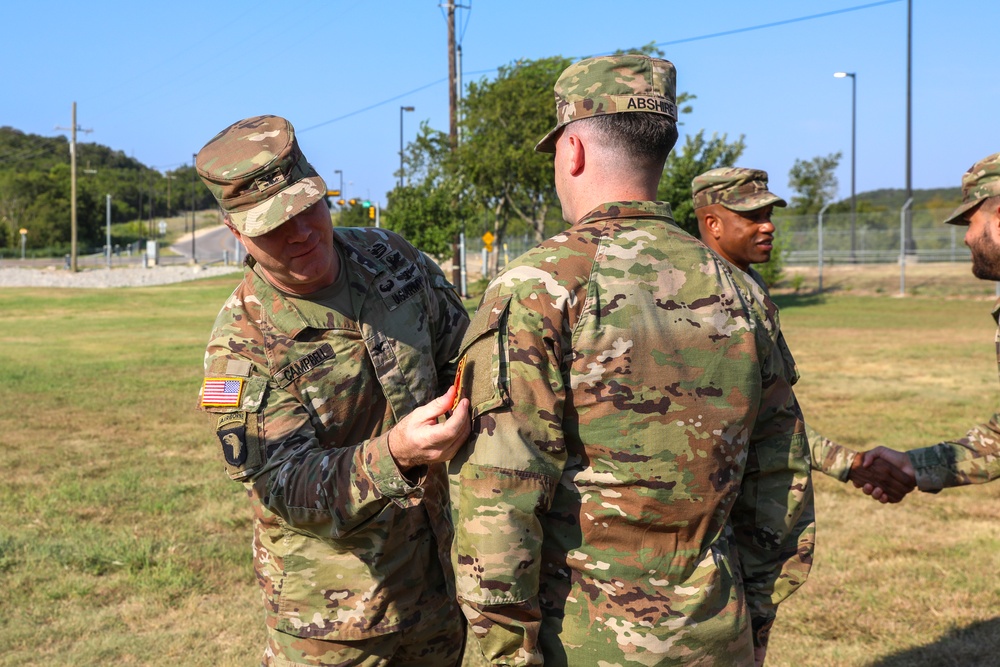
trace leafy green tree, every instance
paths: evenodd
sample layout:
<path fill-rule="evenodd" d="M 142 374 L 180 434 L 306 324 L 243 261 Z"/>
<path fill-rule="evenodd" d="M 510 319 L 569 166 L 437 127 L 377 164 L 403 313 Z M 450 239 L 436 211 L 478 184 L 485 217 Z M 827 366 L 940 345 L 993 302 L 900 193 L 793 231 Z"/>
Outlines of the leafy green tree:
<path fill-rule="evenodd" d="M 394 189 L 389 195 L 389 204 L 385 218 L 386 227 L 398 232 L 423 251 L 438 257 L 450 256 L 452 242 L 456 234 L 456 226 L 452 224 L 440 224 L 444 221 L 453 221 L 464 216 L 458 212 L 463 209 L 452 191 L 445 187 L 434 187 L 428 180 L 416 184 Z"/>
<path fill-rule="evenodd" d="M 456 155 L 452 152 L 448 135 L 430 128 L 426 123 L 422 123 L 416 139 L 408 145 L 405 158 L 405 175 L 409 182 L 405 186 L 395 188 L 388 193 L 388 204 L 383 220 L 386 227 L 401 234 L 417 247 L 430 254 L 440 257 L 450 254 L 452 243 L 464 226 L 465 222 L 475 215 L 468 196 L 468 188 L 463 186 L 457 167 Z"/>
<path fill-rule="evenodd" d="M 745 150 L 745 144 L 743 135 L 735 142 L 727 142 L 727 135 L 720 136 L 714 133 L 706 140 L 704 128 L 695 134 L 686 136 L 684 145 L 679 151 L 676 147 L 668 157 L 658 186 L 657 199 L 670 203 L 675 220 L 681 228 L 698 237 L 698 226 L 693 206 L 691 183 L 696 176 L 715 168 L 733 166 Z"/>
<path fill-rule="evenodd" d="M 550 155 L 534 152 L 534 146 L 552 127 L 554 118 L 552 88 L 559 74 L 572 62 L 562 56 L 537 60 L 523 60 L 500 68 L 495 79 L 470 83 L 463 100 L 461 131 L 462 140 L 457 152 L 457 169 L 462 181 L 470 186 L 473 196 L 484 209 L 492 212 L 496 243 L 501 243 L 512 215 L 523 221 L 538 242 L 545 237 L 544 225 L 548 209 L 556 200 L 552 159 Z"/>
<path fill-rule="evenodd" d="M 82 253 L 101 248 L 105 240 L 106 196 L 112 195 L 112 224 L 135 221 L 135 231 L 145 236 L 149 231 L 149 221 L 188 210 L 192 204 L 200 210 L 215 206 L 210 193 L 194 172 L 193 166 L 187 165 L 165 174 L 147 167 L 122 153 L 95 143 L 77 143 L 77 204 L 78 236 Z M 35 248 L 48 248 L 59 253 L 66 251 L 70 242 L 71 177 L 69 143 L 66 137 L 43 137 L 0 126 L 0 248 L 21 242 L 17 230 L 23 227 L 29 230 L 28 245 Z"/>
<path fill-rule="evenodd" d="M 818 156 L 808 160 L 797 159 L 789 172 L 789 187 L 796 193 L 790 200 L 790 212 L 799 215 L 817 214 L 826 203 L 830 202 L 836 194 L 838 182 L 835 173 L 842 155 L 838 152 L 823 156 Z"/>

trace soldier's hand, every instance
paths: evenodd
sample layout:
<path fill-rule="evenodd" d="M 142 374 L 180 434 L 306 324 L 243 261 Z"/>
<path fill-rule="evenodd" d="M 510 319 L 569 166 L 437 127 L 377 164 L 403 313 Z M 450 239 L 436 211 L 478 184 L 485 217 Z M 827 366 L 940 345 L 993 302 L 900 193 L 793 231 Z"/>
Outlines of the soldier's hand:
<path fill-rule="evenodd" d="M 856 457 L 849 473 L 849 478 L 856 487 L 861 488 L 868 495 L 882 503 L 897 503 L 916 486 L 914 471 L 905 453 L 880 446 Z"/>
<path fill-rule="evenodd" d="M 462 398 L 443 422 L 438 420 L 447 414 L 454 402 L 456 391 L 454 385 L 445 394 L 418 408 L 404 418 L 388 432 L 388 447 L 398 467 L 404 472 L 416 466 L 442 462 L 450 460 L 467 439 L 471 430 L 469 400 Z"/>

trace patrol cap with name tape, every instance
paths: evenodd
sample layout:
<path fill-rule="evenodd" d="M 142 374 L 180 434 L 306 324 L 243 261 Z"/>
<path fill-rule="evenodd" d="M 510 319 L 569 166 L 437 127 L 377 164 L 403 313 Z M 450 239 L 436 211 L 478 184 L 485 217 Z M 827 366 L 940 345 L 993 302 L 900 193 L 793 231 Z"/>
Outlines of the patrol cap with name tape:
<path fill-rule="evenodd" d="M 692 179 L 692 196 L 695 209 L 719 203 L 728 209 L 739 212 L 752 211 L 768 205 L 784 207 L 788 204 L 784 200 L 768 190 L 768 175 L 764 170 L 735 167 L 715 168 Z"/>
<path fill-rule="evenodd" d="M 228 216 L 231 224 L 241 233 L 254 238 L 269 232 L 321 200 L 326 192 L 326 184 L 302 154 L 297 142 L 292 124 L 285 119 L 274 115 L 262 115 L 238 121 L 219 133 L 205 145 L 197 155 L 196 166 L 199 175 Z"/>
<path fill-rule="evenodd" d="M 996 196 L 1000 196 L 1000 153 L 994 153 L 974 164 L 962 177 L 962 190 L 963 198 L 962 202 L 949 216 L 944 222 L 951 224 L 962 225 L 970 224 L 963 216 L 985 199 Z"/>
<path fill-rule="evenodd" d="M 677 121 L 676 98 L 676 69 L 670 61 L 637 54 L 587 58 L 568 67 L 559 77 L 554 87 L 556 105 L 557 125 L 534 147 L 537 152 L 555 153 L 555 143 L 559 130 L 570 122 L 599 115 L 632 112 L 658 113 Z"/>

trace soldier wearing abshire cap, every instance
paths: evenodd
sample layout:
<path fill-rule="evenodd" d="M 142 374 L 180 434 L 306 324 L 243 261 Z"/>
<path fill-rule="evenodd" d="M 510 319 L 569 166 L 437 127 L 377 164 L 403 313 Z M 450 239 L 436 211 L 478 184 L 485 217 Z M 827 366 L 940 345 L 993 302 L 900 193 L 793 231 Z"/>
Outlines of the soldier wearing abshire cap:
<path fill-rule="evenodd" d="M 694 664 L 749 665 L 762 658 L 778 604 L 802 584 L 810 569 L 814 533 L 813 502 L 805 437 L 787 369 L 777 347 L 773 305 L 757 287 L 675 224 L 668 204 L 654 200 L 665 160 L 676 140 L 675 69 L 671 62 L 637 54 L 584 59 L 566 69 L 556 83 L 557 125 L 535 148 L 554 153 L 555 184 L 568 228 L 509 264 L 489 285 L 463 342 L 459 383 L 472 405 L 473 435 L 449 466 L 456 535 L 453 556 L 459 600 L 486 657 L 496 664 Z"/>
<path fill-rule="evenodd" d="M 325 184 L 300 151 L 291 123 L 277 116 L 258 116 L 232 124 L 207 143 L 197 156 L 197 171 L 224 211 L 227 225 L 248 250 L 244 277 L 218 315 L 206 352 L 200 407 L 215 415 L 218 441 L 228 475 L 245 486 L 252 505 L 254 568 L 263 593 L 268 639 L 263 661 L 265 665 L 457 665 L 462 651 L 465 624 L 449 590 L 451 575 L 447 552 L 451 537 L 444 462 L 464 441 L 469 431 L 467 402 L 453 400 L 454 357 L 469 320 L 459 298 L 438 267 L 399 236 L 381 229 L 332 228 Z"/>

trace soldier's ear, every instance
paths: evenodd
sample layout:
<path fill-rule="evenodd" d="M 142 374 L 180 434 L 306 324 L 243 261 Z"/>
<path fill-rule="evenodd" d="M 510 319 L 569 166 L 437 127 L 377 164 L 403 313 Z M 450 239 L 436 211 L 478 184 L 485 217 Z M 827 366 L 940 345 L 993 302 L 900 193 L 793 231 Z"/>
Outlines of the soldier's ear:
<path fill-rule="evenodd" d="M 242 235 L 235 227 L 232 223 L 228 214 L 224 214 L 223 219 L 224 224 L 228 227 L 235 237 L 242 243 Z"/>
<path fill-rule="evenodd" d="M 567 162 L 571 175 L 576 176 L 583 170 L 586 160 L 586 150 L 580 134 L 574 132 L 569 134 L 566 144 L 569 151 L 569 158 Z"/>
<path fill-rule="evenodd" d="M 705 213 L 704 219 L 704 223 L 709 234 L 717 241 L 723 236 L 723 223 L 720 217 L 714 213 Z"/>

